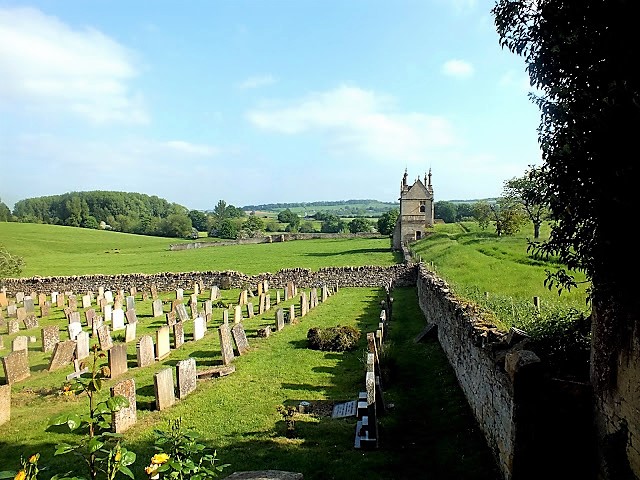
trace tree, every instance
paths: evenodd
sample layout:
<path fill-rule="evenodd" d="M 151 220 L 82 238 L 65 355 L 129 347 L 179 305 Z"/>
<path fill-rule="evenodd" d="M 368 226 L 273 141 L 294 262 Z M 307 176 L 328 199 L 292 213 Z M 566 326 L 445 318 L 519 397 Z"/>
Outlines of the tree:
<path fill-rule="evenodd" d="M 12 217 L 11 212 L 9 208 L 5 203 L 0 200 L 0 221 L 11 221 Z"/>
<path fill-rule="evenodd" d="M 351 220 L 348 225 L 349 231 L 352 233 L 359 233 L 370 232 L 372 228 L 371 222 L 364 218 L 358 217 Z"/>
<path fill-rule="evenodd" d="M 434 202 L 434 213 L 435 217 L 444 220 L 445 223 L 454 223 L 456 220 L 457 208 L 455 204 L 451 202 L 444 201 Z"/>
<path fill-rule="evenodd" d="M 544 175 L 541 168 L 537 168 L 532 165 L 525 173 L 523 177 L 515 177 L 504 182 L 503 196 L 521 204 L 534 227 L 534 239 L 539 239 L 540 235 L 540 227 L 542 223 L 549 215 L 549 203 L 547 199 L 547 190 Z"/>
<path fill-rule="evenodd" d="M 0 278 L 12 277 L 16 277 L 21 273 L 24 266 L 24 262 L 23 258 L 12 254 L 2 245 L 0 245 Z"/>
<path fill-rule="evenodd" d="M 393 233 L 397 219 L 399 215 L 399 209 L 393 209 L 386 212 L 379 217 L 377 223 L 377 228 L 380 233 L 384 235 L 390 235 Z"/>
<path fill-rule="evenodd" d="M 296 229 L 300 224 L 301 220 L 299 216 L 295 213 L 290 211 L 288 208 L 278 213 L 278 221 L 284 223 L 288 223 L 292 229 Z"/>
<path fill-rule="evenodd" d="M 213 215 L 217 221 L 221 221 L 229 216 L 227 210 L 227 204 L 224 200 L 220 199 L 216 205 L 216 206 L 213 211 Z"/>
<path fill-rule="evenodd" d="M 158 227 L 158 235 L 169 237 L 184 238 L 190 237 L 192 232 L 192 226 L 190 218 L 186 215 L 172 214 L 166 218 L 161 220 Z"/>
<path fill-rule="evenodd" d="M 460 222 L 463 221 L 468 220 L 474 217 L 473 213 L 473 209 L 474 203 L 468 203 L 460 203 L 456 205 L 456 221 Z"/>
<path fill-rule="evenodd" d="M 238 228 L 234 221 L 227 218 L 219 222 L 212 233 L 215 234 L 210 236 L 216 236 L 220 238 L 231 239 L 236 239 L 238 236 Z"/>
<path fill-rule="evenodd" d="M 243 230 L 245 230 L 250 237 L 254 237 L 259 236 L 260 233 L 264 231 L 264 221 L 259 217 L 255 215 L 249 215 L 247 219 L 244 222 L 242 226 Z"/>
<path fill-rule="evenodd" d="M 532 250 L 543 256 L 556 256 L 566 268 L 547 273 L 546 285 L 570 288 L 576 285 L 572 271 L 583 271 L 590 282 L 592 337 L 590 368 L 598 433 L 599 479 L 640 477 L 640 460 L 636 451 L 627 446 L 640 443 L 640 423 L 635 413 L 640 409 L 640 397 L 635 394 L 636 376 L 629 371 L 640 362 L 640 297 L 637 293 L 637 237 L 620 231 L 635 216 L 640 165 L 637 159 L 637 137 L 640 130 L 640 73 L 632 59 L 640 57 L 640 45 L 637 38 L 637 22 L 640 12 L 640 3 L 634 0 L 586 1 L 545 0 L 530 1 L 499 0 L 492 11 L 501 45 L 524 58 L 531 83 L 542 93 L 534 99 L 542 112 L 538 133 L 543 162 L 542 171 L 548 186 L 552 223 L 549 241 L 532 243 Z"/>
<path fill-rule="evenodd" d="M 346 223 L 340 219 L 337 215 L 330 214 L 325 216 L 325 220 L 323 222 L 321 226 L 321 232 L 326 233 L 339 233 L 343 231 L 347 228 Z"/>
<path fill-rule="evenodd" d="M 484 229 L 488 227 L 492 221 L 494 225 L 497 236 L 512 235 L 518 232 L 526 219 L 524 212 L 520 204 L 508 198 L 501 198 L 492 204 L 485 201 L 476 202 L 474 206 L 474 216 L 478 222 L 479 226 Z"/>
<path fill-rule="evenodd" d="M 202 232 L 207 232 L 207 216 L 204 212 L 197 210 L 191 210 L 188 215 L 191 220 L 193 227 Z"/>

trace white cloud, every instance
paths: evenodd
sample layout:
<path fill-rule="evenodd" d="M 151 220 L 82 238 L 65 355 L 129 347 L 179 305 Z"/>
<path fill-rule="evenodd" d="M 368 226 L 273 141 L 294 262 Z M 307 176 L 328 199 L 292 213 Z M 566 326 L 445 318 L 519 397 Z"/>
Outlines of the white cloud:
<path fill-rule="evenodd" d="M 247 117 L 251 123 L 262 129 L 290 135 L 315 132 L 323 135 L 329 151 L 335 155 L 350 157 L 356 156 L 383 161 L 422 163 L 438 149 L 451 146 L 456 142 L 451 124 L 446 118 L 413 112 L 403 113 L 389 111 L 392 103 L 390 98 L 355 87 L 342 86 L 332 90 L 313 94 L 284 106 L 271 104 L 248 112 Z"/>
<path fill-rule="evenodd" d="M 165 142 L 165 145 L 174 150 L 185 154 L 197 156 L 203 156 L 208 157 L 213 156 L 219 153 L 219 149 L 208 145 L 196 144 L 177 140 Z"/>
<path fill-rule="evenodd" d="M 137 74 L 131 52 L 114 40 L 92 28 L 75 29 L 52 16 L 47 15 L 34 8 L 0 8 L 0 100 L 23 110 L 45 114 L 54 113 L 72 113 L 96 123 L 114 123 L 139 124 L 148 122 L 148 117 L 139 95 L 131 92 L 129 83 Z"/>
<path fill-rule="evenodd" d="M 276 82 L 276 78 L 269 74 L 263 75 L 250 77 L 238 84 L 238 88 L 243 89 L 253 89 L 273 84 Z"/>
<path fill-rule="evenodd" d="M 464 78 L 472 76 L 474 72 L 473 66 L 468 62 L 461 60 L 456 59 L 452 59 L 445 62 L 442 68 L 442 72 L 446 75 L 459 78 Z"/>

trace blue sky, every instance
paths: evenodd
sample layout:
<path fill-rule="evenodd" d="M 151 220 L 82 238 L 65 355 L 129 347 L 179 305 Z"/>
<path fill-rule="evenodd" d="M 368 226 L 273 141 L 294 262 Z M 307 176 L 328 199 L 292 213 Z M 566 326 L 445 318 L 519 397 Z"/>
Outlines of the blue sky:
<path fill-rule="evenodd" d="M 265 203 L 360 199 L 396 201 L 405 167 L 413 180 L 431 169 L 436 201 L 499 197 L 505 180 L 522 175 L 529 165 L 541 165 L 536 131 L 540 112 L 527 96 L 530 89 L 523 60 L 500 47 L 490 11 L 495 2 L 479 0 L 209 0 L 205 1 L 115 0 L 0 1 L 0 199 L 10 206 L 24 198 L 89 190 L 132 191 L 155 195 L 192 209 L 212 209 L 220 198 L 236 206 Z"/>

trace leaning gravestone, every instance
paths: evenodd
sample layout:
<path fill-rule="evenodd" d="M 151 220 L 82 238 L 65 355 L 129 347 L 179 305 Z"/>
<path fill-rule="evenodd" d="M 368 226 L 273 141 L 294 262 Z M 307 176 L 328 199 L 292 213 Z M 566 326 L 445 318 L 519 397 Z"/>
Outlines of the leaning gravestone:
<path fill-rule="evenodd" d="M 183 322 L 188 321 L 190 318 L 187 312 L 186 307 L 184 304 L 180 303 L 176 306 L 176 311 L 178 319 Z"/>
<path fill-rule="evenodd" d="M 135 309 L 129 309 L 125 312 L 125 316 L 128 324 L 132 324 L 137 322 L 137 315 Z"/>
<path fill-rule="evenodd" d="M 243 326 L 241 323 L 233 326 L 231 330 L 234 338 L 239 355 L 243 355 L 249 351 L 249 346 L 245 331 Z"/>
<path fill-rule="evenodd" d="M 162 360 L 170 354 L 170 331 L 169 326 L 161 326 L 156 332 L 156 360 Z"/>
<path fill-rule="evenodd" d="M 136 348 L 137 352 L 137 361 L 138 367 L 144 367 L 153 364 L 155 361 L 155 353 L 153 340 L 150 335 L 142 335 L 139 340 Z"/>
<path fill-rule="evenodd" d="M 93 321 L 96 316 L 96 310 L 92 308 L 85 310 L 85 316 L 88 328 L 92 328 L 93 325 Z"/>
<path fill-rule="evenodd" d="M 77 360 L 82 360 L 90 356 L 90 336 L 88 332 L 82 331 L 76 336 L 76 356 L 75 354 Z"/>
<path fill-rule="evenodd" d="M 11 387 L 8 383 L 4 385 L 0 385 L 0 425 L 6 423 L 10 420 L 11 398 Z"/>
<path fill-rule="evenodd" d="M 111 387 L 110 392 L 112 397 L 117 396 L 122 396 L 128 400 L 130 406 L 121 408 L 117 411 L 112 413 L 112 429 L 114 433 L 121 433 L 125 431 L 136 423 L 137 419 L 136 389 L 134 379 L 129 379 L 122 381 Z"/>
<path fill-rule="evenodd" d="M 26 317 L 25 317 L 23 321 L 25 326 L 25 329 L 29 330 L 30 329 L 37 328 L 39 325 L 37 317 L 32 313 L 28 313 Z"/>
<path fill-rule="evenodd" d="M 100 325 L 97 330 L 97 332 L 100 348 L 101 350 L 106 351 L 113 347 L 113 343 L 108 325 Z"/>
<path fill-rule="evenodd" d="M 232 339 L 230 330 L 229 325 L 224 323 L 218 328 L 220 341 L 222 360 L 224 365 L 229 365 L 234 359 L 235 355 L 234 355 Z"/>
<path fill-rule="evenodd" d="M 60 337 L 59 328 L 57 325 L 53 325 L 49 326 L 46 326 L 41 329 L 42 349 L 43 352 L 48 352 L 53 351 L 56 344 L 60 341 Z"/>
<path fill-rule="evenodd" d="M 98 336 L 98 330 L 103 324 L 103 317 L 98 315 L 96 315 L 93 320 L 92 325 L 92 337 L 95 337 L 94 338 Z"/>
<path fill-rule="evenodd" d="M 67 366 L 73 361 L 76 349 L 76 342 L 73 340 L 68 340 L 66 341 L 58 342 L 55 346 L 48 367 L 48 371 L 53 371 Z"/>
<path fill-rule="evenodd" d="M 69 310 L 68 319 L 68 323 L 71 323 L 76 322 L 80 324 L 81 322 L 80 312 L 76 311 L 73 311 Z"/>
<path fill-rule="evenodd" d="M 184 344 L 185 340 L 184 331 L 184 322 L 176 322 L 173 326 L 173 348 L 176 349 L 180 348 Z"/>
<path fill-rule="evenodd" d="M 249 319 L 254 318 L 254 310 L 253 303 L 251 302 L 249 302 L 246 304 L 247 316 Z"/>
<path fill-rule="evenodd" d="M 21 350 L 12 352 L 2 358 L 2 362 L 5 374 L 6 383 L 10 385 L 29 377 L 30 375 L 27 350 Z"/>
<path fill-rule="evenodd" d="M 206 332 L 206 323 L 203 317 L 198 317 L 194 319 L 194 326 L 193 341 L 197 341 L 203 338 Z"/>
<path fill-rule="evenodd" d="M 109 350 L 108 355 L 108 363 L 110 371 L 110 378 L 114 378 L 127 372 L 128 368 L 127 361 L 127 345 L 124 343 L 117 343 Z"/>
<path fill-rule="evenodd" d="M 162 316 L 163 312 L 163 307 L 162 300 L 160 299 L 154 299 L 152 303 L 152 313 L 154 318 L 157 317 Z"/>
<path fill-rule="evenodd" d="M 160 411 L 164 410 L 174 405 L 176 400 L 173 379 L 173 373 L 171 368 L 165 368 L 154 374 L 154 385 L 156 404 L 156 409 Z"/>
<path fill-rule="evenodd" d="M 189 358 L 177 362 L 176 367 L 177 395 L 179 399 L 182 399 L 192 392 L 196 390 L 196 362 L 194 358 Z"/>

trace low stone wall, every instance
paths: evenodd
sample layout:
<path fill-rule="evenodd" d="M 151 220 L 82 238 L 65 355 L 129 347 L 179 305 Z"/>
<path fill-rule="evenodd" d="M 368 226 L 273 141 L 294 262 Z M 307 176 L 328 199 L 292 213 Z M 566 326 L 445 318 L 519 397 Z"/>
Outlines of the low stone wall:
<path fill-rule="evenodd" d="M 175 251 L 198 248 L 215 247 L 234 245 L 256 244 L 281 242 L 297 240 L 320 239 L 351 238 L 384 238 L 384 236 L 378 233 L 362 233 L 350 234 L 328 233 L 287 233 L 270 235 L 262 237 L 241 239 L 224 241 L 206 242 L 197 241 L 193 242 L 177 244 L 171 244 L 169 247 L 170 250 Z"/>
<path fill-rule="evenodd" d="M 284 269 L 274 274 L 266 273 L 255 275 L 248 275 L 235 271 L 216 271 L 146 274 L 94 275 L 49 277 L 11 278 L 3 279 L 0 284 L 6 288 L 9 295 L 13 295 L 17 292 L 29 293 L 33 291 L 49 294 L 53 291 L 61 292 L 68 291 L 78 292 L 97 291 L 99 287 L 112 290 L 136 288 L 138 290 L 149 289 L 152 283 L 161 291 L 171 291 L 178 288 L 192 289 L 195 282 L 201 281 L 207 287 L 217 285 L 223 288 L 242 288 L 248 285 L 256 285 L 265 280 L 275 288 L 284 288 L 289 281 L 303 288 L 318 287 L 325 285 L 337 285 L 341 287 L 382 287 L 392 283 L 399 286 L 416 285 L 416 269 L 413 263 L 389 266 L 332 267 L 322 268 L 317 271 L 302 268 Z"/>

